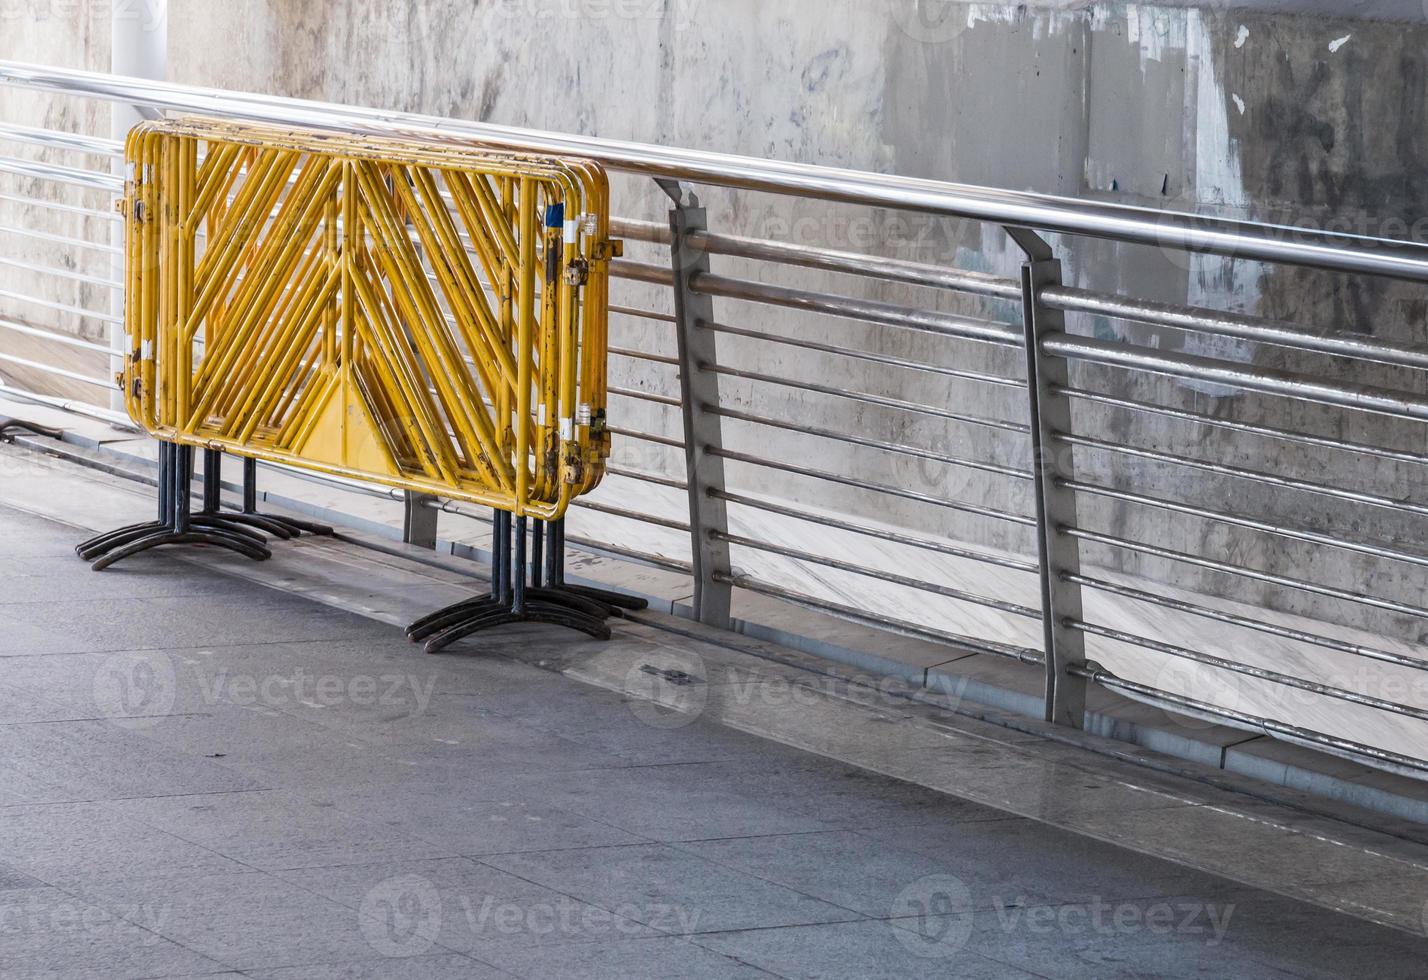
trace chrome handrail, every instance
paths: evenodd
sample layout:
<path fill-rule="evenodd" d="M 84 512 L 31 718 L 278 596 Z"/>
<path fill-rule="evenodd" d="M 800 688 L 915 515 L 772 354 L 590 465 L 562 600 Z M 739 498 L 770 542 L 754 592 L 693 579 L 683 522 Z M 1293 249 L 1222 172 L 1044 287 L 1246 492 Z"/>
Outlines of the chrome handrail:
<path fill-rule="evenodd" d="M 610 478 L 663 497 L 632 502 L 613 496 L 583 501 L 582 512 L 644 525 L 660 544 L 568 538 L 606 552 L 923 639 L 1041 666 L 1051 677 L 1083 679 L 1141 698 L 1411 771 L 1428 772 L 1428 762 L 1346 738 L 1344 730 L 1319 732 L 1115 675 L 1090 658 L 1059 663 L 1050 633 L 1040 652 L 989 629 L 974 637 L 943 628 L 951 618 L 899 609 L 849 606 L 818 581 L 818 569 L 1052 625 L 1071 644 L 1083 634 L 1297 691 L 1422 720 L 1428 708 L 1327 683 L 1306 660 L 1303 678 L 1182 645 L 1184 637 L 1146 636 L 1098 622 L 1079 610 L 1079 591 L 1109 595 L 1363 660 L 1428 672 L 1428 656 L 1344 639 L 1330 622 L 1318 627 L 1159 593 L 1078 568 L 1078 544 L 1234 577 L 1247 583 L 1411 618 L 1428 617 L 1428 600 L 1323 584 L 1310 571 L 1256 568 L 1239 554 L 1201 553 L 1090 526 L 1055 508 L 1079 497 L 1166 513 L 1401 566 L 1428 566 L 1428 552 L 1409 541 L 1376 541 L 1360 526 L 1325 531 L 1308 512 L 1267 519 L 1197 498 L 1192 504 L 1110 480 L 1058 472 L 1055 460 L 1084 453 L 1265 486 L 1415 519 L 1428 504 L 1349 482 L 1270 472 L 1160 445 L 1136 446 L 1075 431 L 1071 402 L 1208 429 L 1413 466 L 1428 464 L 1428 454 L 1359 441 L 1350 430 L 1332 436 L 1225 417 L 1105 391 L 1063 374 L 1071 362 L 1139 376 L 1156 374 L 1410 424 L 1428 423 L 1428 347 L 1350 332 L 1352 323 L 1323 334 L 1268 317 L 1155 301 L 1061 284 L 1051 248 L 1027 229 L 1428 283 L 1428 247 L 1411 243 L 917 179 L 156 82 L 0 61 L 0 85 L 256 121 L 376 135 L 422 135 L 590 157 L 616 171 L 656 178 L 684 213 L 683 182 L 965 218 L 1005 227 L 1029 258 L 1021 278 L 690 228 L 617 217 L 613 230 L 636 247 L 660 249 L 659 261 L 634 256 L 611 265 L 615 278 L 689 301 L 733 301 L 719 316 L 626 299 L 611 310 L 643 320 L 645 351 L 632 342 L 611 352 L 651 366 L 638 384 L 611 386 L 629 416 L 610 431 L 664 458 L 660 465 L 610 467 Z M 670 460 L 695 455 L 687 436 L 667 424 L 697 416 L 758 432 L 830 440 L 904 462 L 946 467 L 997 483 L 980 504 L 818 465 L 706 443 L 698 452 L 749 472 L 772 472 L 882 504 L 895 499 L 1060 543 L 1036 556 L 886 526 L 871 517 L 709 481 Z M 990 579 L 980 595 L 938 580 L 936 571 L 851 562 L 815 536 L 795 547 L 778 535 L 701 521 L 696 498 L 912 550 L 920 560 L 939 555 L 1042 578 L 1042 606 L 1009 600 Z M 972 412 L 952 411 L 939 395 L 917 400 L 769 367 L 670 349 L 715 335 L 977 386 Z M 963 343 L 1015 358 L 985 370 L 928 361 L 869 342 L 855 349 L 816 334 L 754 326 L 738 314 L 749 307 L 831 316 L 957 352 Z M 804 396 L 833 398 L 926 425 L 972 426 L 999 434 L 991 453 L 1018 457 L 1010 464 L 920 445 L 898 425 L 890 436 L 835 418 L 815 426 L 796 411 Z M 1276 367 L 1067 330 L 1062 313 L 1237 340 L 1297 355 Z M 116 175 L 38 160 L 0 157 L 0 171 L 110 196 L 123 190 Z M 0 123 L 0 138 L 91 156 L 112 150 L 112 141 Z M 770 269 L 812 269 L 844 284 L 816 289 L 709 270 L 709 255 Z M 994 311 L 986 315 L 846 288 L 848 277 L 899 287 L 895 295 L 966 296 Z M 116 281 L 75 269 L 0 256 L 0 265 L 83 286 L 121 287 Z M 98 354 L 104 346 L 28 320 L 3 318 L 0 330 Z M 116 322 L 77 301 L 0 289 L 0 296 L 71 317 Z M 11 225 L 8 230 L 49 246 L 111 252 L 107 220 L 101 241 Z M 756 412 L 719 398 L 718 377 L 758 386 L 774 396 Z M 679 539 L 713 541 L 725 549 L 724 564 L 701 568 L 664 544 Z M 0 383 L 1 392 L 113 422 L 114 413 Z M 0 360 L 93 387 L 109 381 L 5 352 Z M 85 217 L 116 216 L 47 198 L 0 194 L 0 201 Z M 1022 399 L 1016 421 L 994 416 L 1006 409 L 981 402 L 986 391 Z M 1363 365 L 1397 385 L 1366 384 L 1343 370 Z M 801 570 L 795 587 L 773 567 L 780 560 Z M 1053 589 L 1076 590 L 1076 608 L 1058 606 Z M 451 502 L 429 502 L 443 513 L 480 516 Z M 683 265 L 681 247 L 704 258 L 702 268 Z M 1402 591 L 1403 578 L 1389 573 L 1384 592 Z M 668 516 L 687 497 L 690 520 Z"/>
<path fill-rule="evenodd" d="M 971 219 L 996 224 L 1219 255 L 1428 282 L 1428 245 L 1369 236 L 1332 234 L 1290 226 L 1247 222 L 1010 190 L 582 136 L 387 110 L 159 82 L 115 75 L 0 60 L 0 84 L 172 110 L 373 135 L 452 136 L 496 146 L 588 157 L 620 172 L 747 190 Z"/>

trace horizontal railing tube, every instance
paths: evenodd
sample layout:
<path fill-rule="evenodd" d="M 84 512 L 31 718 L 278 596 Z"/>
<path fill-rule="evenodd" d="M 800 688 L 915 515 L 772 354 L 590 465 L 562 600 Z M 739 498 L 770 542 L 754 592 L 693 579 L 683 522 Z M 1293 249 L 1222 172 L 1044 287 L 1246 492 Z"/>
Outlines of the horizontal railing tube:
<path fill-rule="evenodd" d="M 850 347 L 822 343 L 718 323 L 701 322 L 701 327 L 733 336 L 741 336 L 774 344 L 825 353 L 857 360 L 963 380 L 1013 388 L 1025 388 L 1025 382 L 1016 378 L 971 371 L 877 353 Z"/>
<path fill-rule="evenodd" d="M 1428 661 L 1409 656 L 1371 648 L 1330 637 L 1276 624 L 1127 586 L 1086 575 L 1076 575 L 1067 577 L 1085 587 L 1196 616 L 1320 647 L 1353 656 L 1428 671 Z"/>
<path fill-rule="evenodd" d="M 1266 669 L 1229 660 L 1209 654 L 1100 625 L 1071 620 L 1067 625 L 1084 633 L 1153 651 L 1266 682 L 1421 720 L 1428 720 L 1428 709 L 1413 707 Z"/>
<path fill-rule="evenodd" d="M 685 481 L 675 478 L 639 471 L 626 469 L 615 465 L 606 465 L 606 475 L 646 482 L 682 491 L 688 490 Z"/>
<path fill-rule="evenodd" d="M 703 362 L 698 366 L 701 370 L 791 389 L 843 398 L 879 407 L 1025 435 L 1028 431 L 1027 424 L 962 414 L 933 406 L 811 382 L 781 377 L 760 372 Z"/>
<path fill-rule="evenodd" d="M 119 194 L 123 192 L 125 182 L 120 178 L 97 172 L 56 164 L 10 157 L 0 157 L 0 172 L 36 179 L 61 183 Z"/>
<path fill-rule="evenodd" d="M 1253 223 L 1095 201 L 963 185 L 937 181 L 548 132 L 375 109 L 170 84 L 84 71 L 0 60 L 0 83 L 36 90 L 183 111 L 373 135 L 422 136 L 588 158 L 625 173 L 839 202 L 958 217 L 1061 234 L 1087 236 L 1169 249 L 1428 282 L 1428 247 L 1413 243 Z"/>
<path fill-rule="evenodd" d="M 1348 602 L 1418 619 L 1428 619 L 1428 608 L 1294 578 L 1140 542 L 1115 535 L 1079 528 L 1066 528 L 1063 532 L 1078 539 L 1237 576 L 1267 584 Z"/>
<path fill-rule="evenodd" d="M 706 295 L 750 301 L 919 331 L 952 338 L 1019 348 L 1023 345 L 1021 336 L 1015 329 L 1004 323 L 915 308 L 874 300 L 837 296 L 709 274 L 699 274 L 693 278 L 693 289 Z"/>
<path fill-rule="evenodd" d="M 721 491 L 710 492 L 728 503 L 811 523 L 936 553 L 994 565 L 1032 574 L 1038 574 L 1040 568 L 1032 562 L 978 552 L 937 541 L 905 534 L 885 527 L 876 527 L 786 506 L 746 495 Z"/>
<path fill-rule="evenodd" d="M 1062 444 L 1178 466 L 1276 487 L 1282 489 L 1303 492 L 1406 513 L 1428 516 L 1428 505 L 1366 492 L 1356 491 L 1289 477 L 1187 457 L 1175 454 L 1125 445 L 1087 437 L 1057 433 L 1055 439 Z"/>
<path fill-rule="evenodd" d="M 1135 368 L 1152 373 L 1212 382 L 1264 393 L 1280 395 L 1316 403 L 1423 421 L 1428 421 L 1428 399 L 1392 389 L 1332 382 L 1302 374 L 1271 369 L 1236 365 L 1209 358 L 1134 347 L 1065 334 L 1047 336 L 1042 348 L 1047 354 L 1121 367 Z"/>
<path fill-rule="evenodd" d="M 1009 614 L 1040 621 L 1042 615 L 1038 609 L 941 585 L 806 551 L 746 537 L 713 531 L 713 536 L 729 544 L 834 569 L 958 601 L 979 605 Z"/>
<path fill-rule="evenodd" d="M 23 401 L 31 402 L 107 423 L 116 428 L 134 432 L 141 431 L 126 415 L 79 401 L 34 392 L 0 381 L 0 395 L 18 398 Z"/>
<path fill-rule="evenodd" d="M 109 222 L 123 221 L 123 215 L 113 210 L 98 210 L 51 200 L 4 193 L 0 193 L 0 201 L 14 204 L 24 207 L 32 207 L 74 214 L 87 219 L 97 219 Z"/>
<path fill-rule="evenodd" d="M 123 144 L 119 141 L 63 131 L 0 122 L 0 139 L 103 156 L 122 156 Z"/>
<path fill-rule="evenodd" d="M 1032 474 L 1026 471 L 951 455 L 904 444 L 875 439 L 737 410 L 705 406 L 705 410 L 713 412 L 723 418 L 790 431 L 901 455 L 1020 480 L 1032 480 Z"/>
<path fill-rule="evenodd" d="M 691 238 L 692 243 L 714 254 L 765 261 L 800 267 L 1011 300 L 1020 300 L 1020 284 L 1015 280 L 984 273 L 927 265 L 898 259 L 720 234 L 707 233 Z"/>
<path fill-rule="evenodd" d="M 1061 390 L 1069 396 L 1080 400 L 1118 408 L 1256 436 L 1341 451 L 1371 455 L 1375 457 L 1416 464 L 1428 464 L 1428 455 L 1353 442 L 1348 440 L 1299 432 L 1271 426 L 1243 422 L 1073 387 L 1066 387 Z"/>
<path fill-rule="evenodd" d="M 108 380 L 97 378 L 56 366 L 46 364 L 0 351 L 0 361 L 14 364 L 18 366 L 62 377 L 85 384 L 105 389 L 111 389 L 116 385 L 113 379 Z"/>
<path fill-rule="evenodd" d="M 624 259 L 610 261 L 608 268 L 611 277 L 667 286 L 672 286 L 673 279 L 671 270 L 665 267 Z"/>
<path fill-rule="evenodd" d="M 1336 548 L 1381 559 L 1428 567 L 1428 554 L 1407 551 L 1382 544 L 1350 540 L 1327 533 L 1275 523 L 1228 511 L 1219 511 L 1180 502 L 1119 489 L 1074 481 L 1059 481 L 1067 488 L 1077 492 L 1181 514 L 1302 542 Z"/>
<path fill-rule="evenodd" d="M 0 317 L 0 330 L 24 334 L 67 346 L 108 354 L 111 350 L 107 345 L 85 340 L 79 337 L 39 328 Z"/>
<path fill-rule="evenodd" d="M 768 583 L 743 574 L 727 575 L 720 573 L 718 577 L 736 587 L 816 611 L 830 613 L 853 622 L 889 631 L 911 638 L 939 643 L 974 654 L 989 654 L 1016 660 L 1024 664 L 1040 666 L 1043 662 L 1040 653 L 1032 649 L 949 633 L 810 596 Z"/>
<path fill-rule="evenodd" d="M 1049 305 L 1066 311 L 1097 314 L 1193 332 L 1232 337 L 1260 343 L 1302 350 L 1341 355 L 1358 359 L 1414 368 L 1428 368 L 1428 348 L 1394 343 L 1338 333 L 1314 334 L 1292 325 L 1252 316 L 1123 297 L 1063 286 L 1047 290 L 1045 298 Z"/>
<path fill-rule="evenodd" d="M 1037 524 L 1034 518 L 1023 515 L 939 497 L 903 488 L 874 483 L 830 472 L 726 450 L 720 450 L 719 455 L 728 460 L 780 471 L 807 478 L 835 483 L 875 493 L 887 495 L 1028 527 L 1033 527 Z"/>
<path fill-rule="evenodd" d="M 664 518 L 616 507 L 601 503 L 582 497 L 572 501 L 571 506 L 604 514 L 618 518 L 665 528 L 688 534 L 690 529 L 687 522 Z"/>
<path fill-rule="evenodd" d="M 1164 691 L 1117 677 L 1106 670 L 1088 667 L 1078 669 L 1082 676 L 1112 691 L 1118 691 L 1153 705 L 1218 723 L 1226 723 L 1357 760 L 1371 759 L 1383 765 L 1419 776 L 1428 773 L 1428 762 L 1350 740 L 1336 737 Z"/>

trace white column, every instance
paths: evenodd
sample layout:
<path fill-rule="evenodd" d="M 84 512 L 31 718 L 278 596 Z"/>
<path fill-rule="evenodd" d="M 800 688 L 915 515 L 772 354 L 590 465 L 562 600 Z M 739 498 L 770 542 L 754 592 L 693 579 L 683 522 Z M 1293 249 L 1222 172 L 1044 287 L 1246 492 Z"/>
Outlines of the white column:
<path fill-rule="evenodd" d="M 168 24 L 168 0 L 111 0 L 111 73 L 161 81 L 166 75 Z M 138 106 L 114 103 L 111 110 L 111 137 L 122 142 L 132 127 L 146 117 L 146 112 Z M 123 325 L 113 324 L 110 329 L 110 375 L 122 372 L 127 340 Z M 112 262 L 112 278 L 120 282 L 125 281 L 122 251 Z M 125 412 L 123 394 L 115 389 L 111 394 L 111 410 Z M 114 290 L 114 314 L 123 317 L 123 291 Z M 114 222 L 113 242 L 122 248 L 124 233 L 122 223 Z M 125 165 L 122 159 L 115 164 L 117 174 L 124 176 Z"/>

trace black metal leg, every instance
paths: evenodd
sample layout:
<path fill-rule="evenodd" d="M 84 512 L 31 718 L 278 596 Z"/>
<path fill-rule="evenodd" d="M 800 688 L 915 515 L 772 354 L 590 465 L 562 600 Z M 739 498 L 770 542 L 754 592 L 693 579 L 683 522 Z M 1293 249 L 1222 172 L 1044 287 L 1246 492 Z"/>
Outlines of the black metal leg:
<path fill-rule="evenodd" d="M 319 523 L 281 516 L 259 513 L 258 508 L 257 475 L 257 463 L 255 459 L 244 457 L 243 462 L 243 497 L 241 521 L 266 530 L 279 527 L 286 534 L 279 534 L 280 537 L 296 537 L 305 532 L 314 535 L 334 535 L 333 528 Z"/>
<path fill-rule="evenodd" d="M 512 574 L 513 590 L 512 610 L 517 616 L 525 613 L 527 581 L 527 518 L 523 516 L 515 519 L 514 565 Z"/>
<path fill-rule="evenodd" d="M 415 621 L 406 632 L 413 642 L 425 641 L 425 652 L 435 654 L 454 642 L 478 632 L 514 623 L 537 623 L 562 626 L 605 641 L 611 634 L 604 620 L 614 611 L 607 605 L 559 589 L 533 583 L 549 582 L 548 573 L 558 545 L 554 524 L 543 529 L 539 522 L 533 530 L 530 556 L 527 550 L 527 519 L 497 511 L 493 520 L 491 595 L 461 601 Z M 543 564 L 546 576 L 536 570 Z"/>
<path fill-rule="evenodd" d="M 221 547 L 257 560 L 271 557 L 264 537 L 246 527 L 236 525 L 217 509 L 221 487 L 219 467 L 221 455 L 217 451 L 205 450 L 202 510 L 192 513 L 190 503 L 193 468 L 193 448 L 161 442 L 159 448 L 158 517 L 156 521 L 122 528 L 93 537 L 75 549 L 81 558 L 92 561 L 94 570 L 101 571 L 117 562 L 140 552 L 171 544 L 202 544 Z"/>

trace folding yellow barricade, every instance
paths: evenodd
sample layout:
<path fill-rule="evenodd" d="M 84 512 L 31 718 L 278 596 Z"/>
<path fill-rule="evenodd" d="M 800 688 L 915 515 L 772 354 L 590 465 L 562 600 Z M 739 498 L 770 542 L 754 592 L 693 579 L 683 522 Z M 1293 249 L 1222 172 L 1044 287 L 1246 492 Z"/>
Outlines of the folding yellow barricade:
<path fill-rule="evenodd" d="M 122 380 L 131 417 L 160 439 L 488 505 L 513 514 L 552 521 L 599 482 L 609 450 L 606 416 L 608 262 L 620 245 L 609 239 L 609 187 L 602 168 L 584 160 L 504 153 L 433 139 L 364 138 L 198 119 L 142 123 L 127 139 L 127 327 L 131 343 Z"/>

